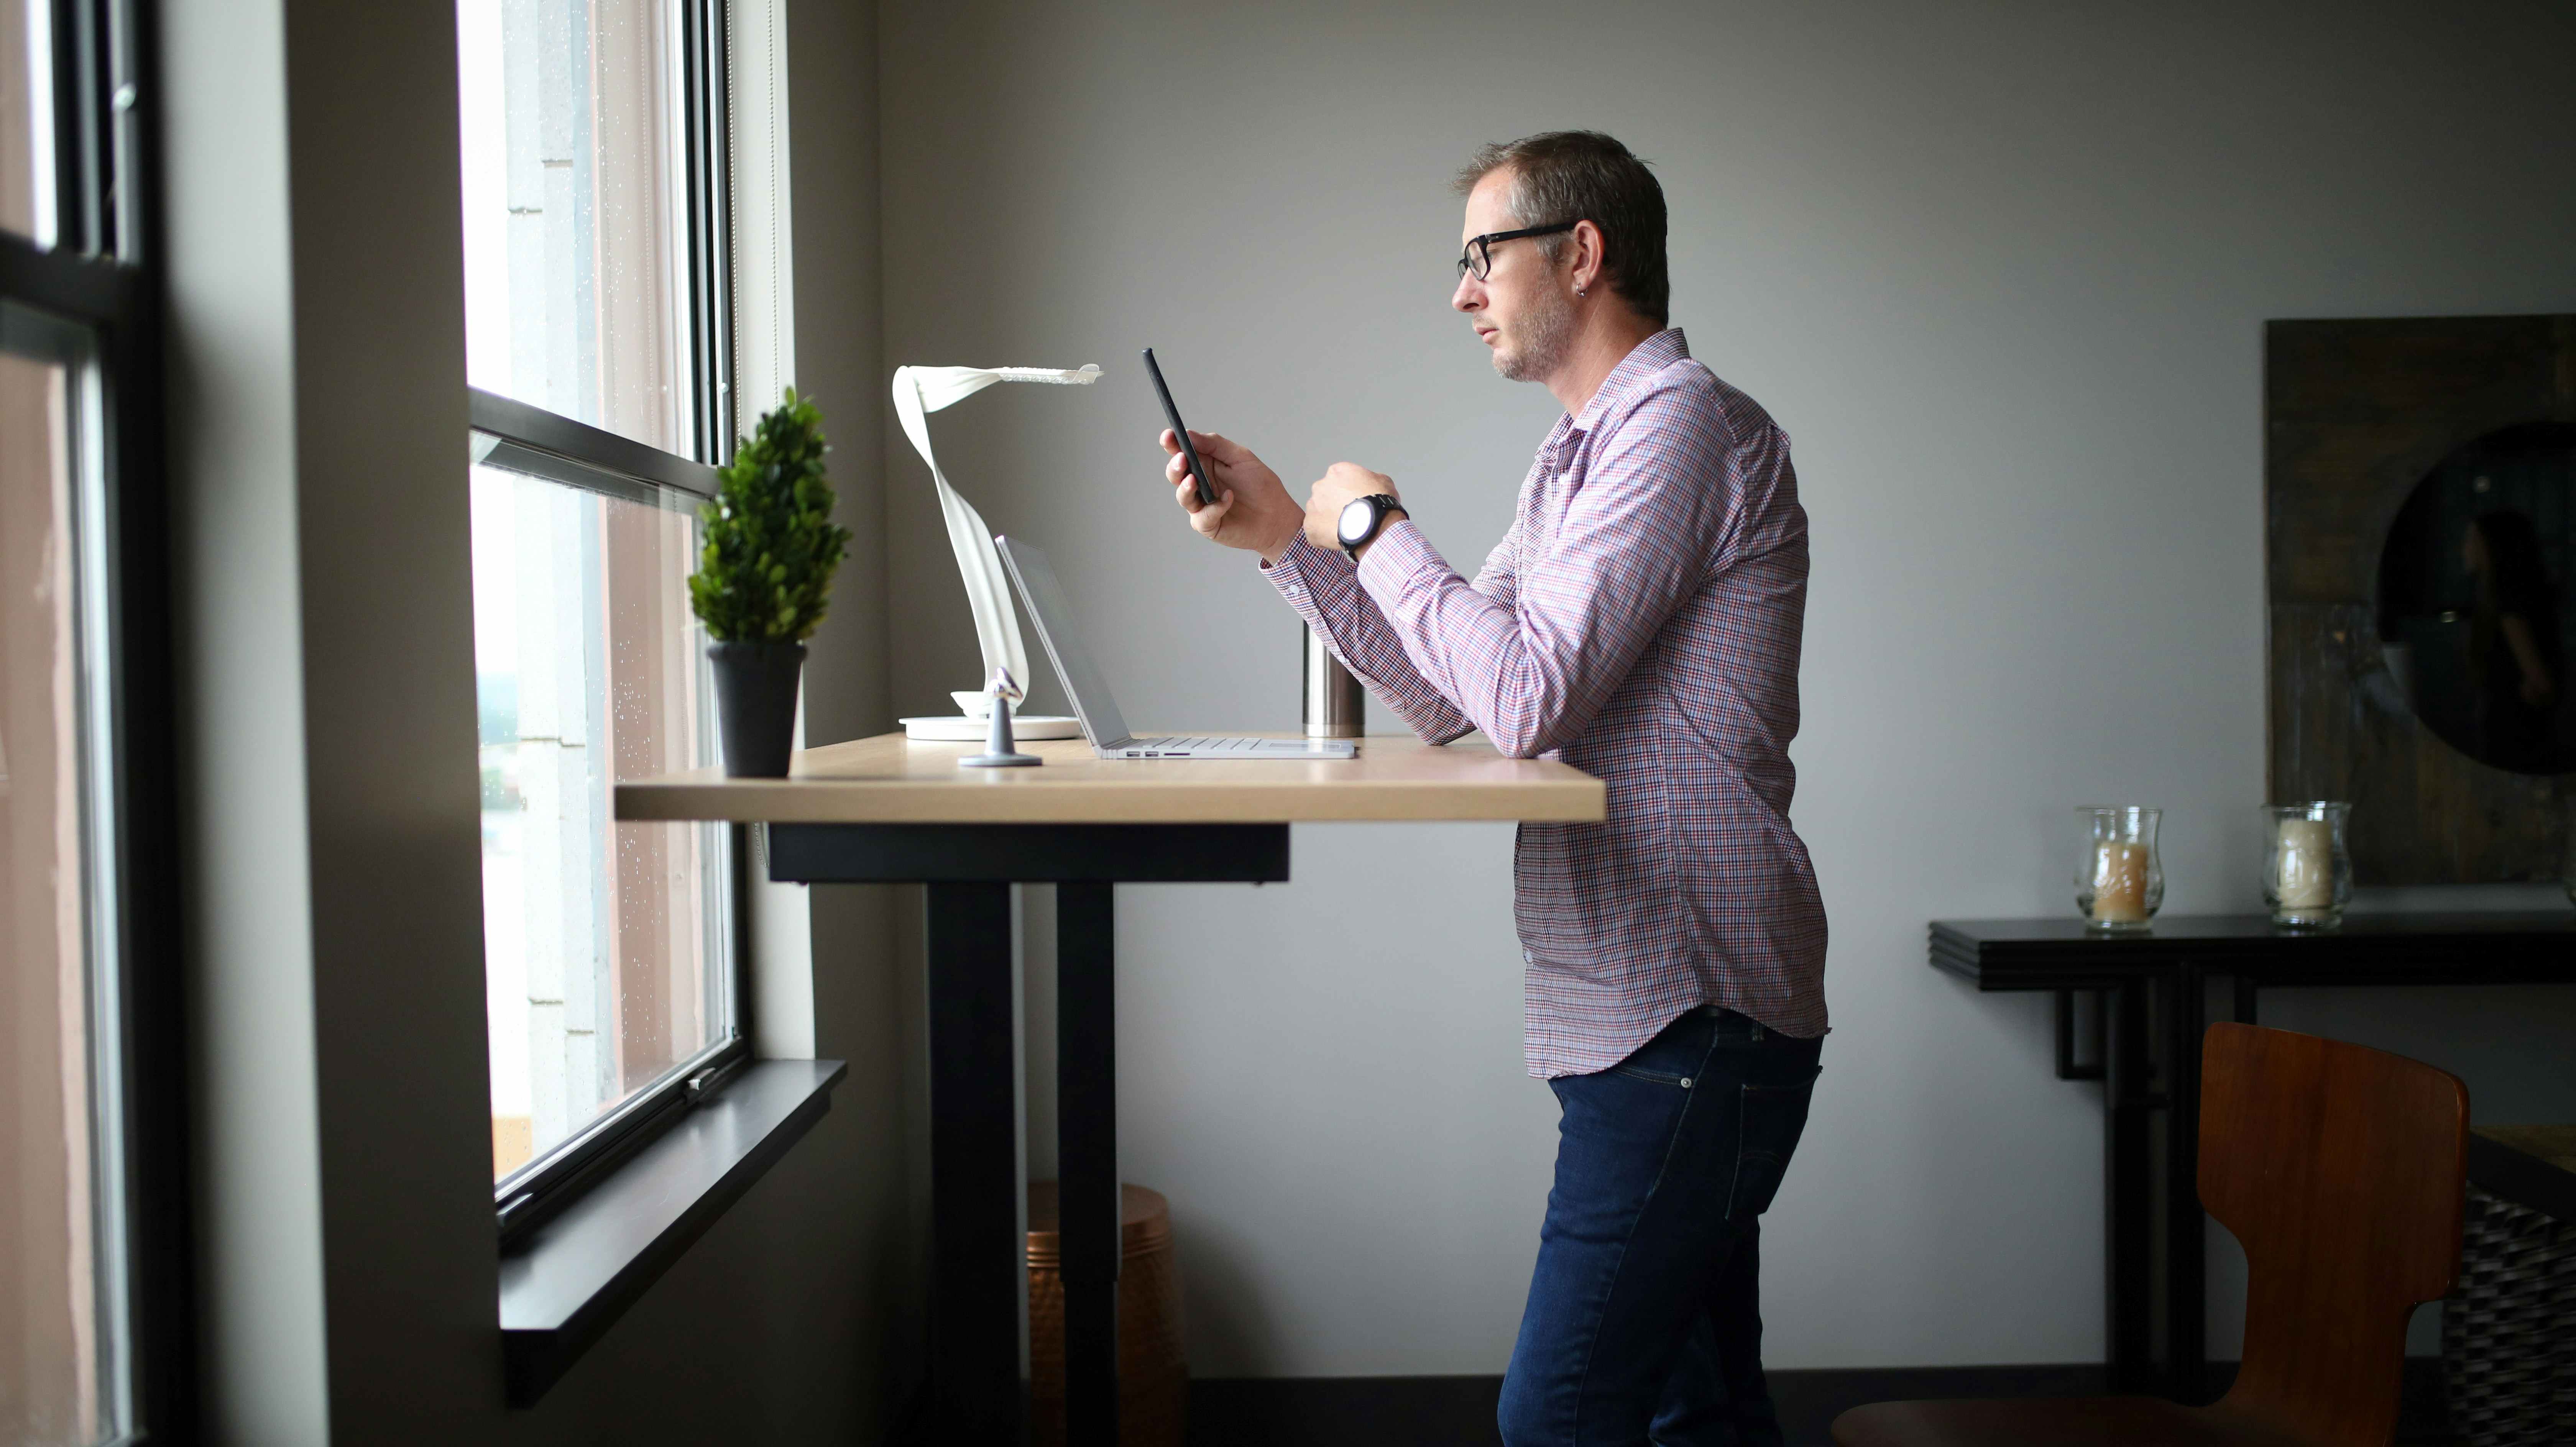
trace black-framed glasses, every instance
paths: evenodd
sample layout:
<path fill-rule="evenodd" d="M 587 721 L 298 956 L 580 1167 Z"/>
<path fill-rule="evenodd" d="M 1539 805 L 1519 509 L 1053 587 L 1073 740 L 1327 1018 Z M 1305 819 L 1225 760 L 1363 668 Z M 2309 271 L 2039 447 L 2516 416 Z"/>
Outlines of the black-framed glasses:
<path fill-rule="evenodd" d="M 1490 248 L 1493 244 L 1514 239 L 1551 235 L 1569 232 L 1581 223 L 1579 219 L 1552 224 L 1479 235 L 1468 240 L 1456 264 L 1461 278 L 1470 275 L 1481 281 L 1489 278 L 1491 267 Z"/>

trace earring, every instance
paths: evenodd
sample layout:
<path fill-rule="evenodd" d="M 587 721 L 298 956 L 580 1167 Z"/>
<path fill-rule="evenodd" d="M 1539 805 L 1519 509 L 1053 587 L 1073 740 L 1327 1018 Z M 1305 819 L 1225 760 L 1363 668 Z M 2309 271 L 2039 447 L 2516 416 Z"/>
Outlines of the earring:
<path fill-rule="evenodd" d="M 1582 287 L 1577 287 L 1577 294 L 1578 298 L 1585 297 L 1587 293 L 1586 289 Z"/>

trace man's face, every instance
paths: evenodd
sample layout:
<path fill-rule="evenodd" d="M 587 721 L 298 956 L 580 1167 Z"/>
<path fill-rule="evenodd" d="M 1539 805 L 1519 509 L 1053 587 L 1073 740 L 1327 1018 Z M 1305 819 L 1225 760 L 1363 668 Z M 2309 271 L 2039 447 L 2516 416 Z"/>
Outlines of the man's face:
<path fill-rule="evenodd" d="M 1519 238 L 1492 246 L 1490 275 L 1481 281 L 1471 273 L 1461 277 L 1451 305 L 1467 315 L 1481 340 L 1491 349 L 1494 369 L 1508 381 L 1543 380 L 1557 369 L 1571 344 L 1574 316 L 1557 267 L 1549 264 L 1541 244 L 1548 238 Z M 1468 197 L 1461 239 L 1539 224 L 1516 217 L 1510 206 L 1515 173 L 1504 167 L 1482 177 Z"/>

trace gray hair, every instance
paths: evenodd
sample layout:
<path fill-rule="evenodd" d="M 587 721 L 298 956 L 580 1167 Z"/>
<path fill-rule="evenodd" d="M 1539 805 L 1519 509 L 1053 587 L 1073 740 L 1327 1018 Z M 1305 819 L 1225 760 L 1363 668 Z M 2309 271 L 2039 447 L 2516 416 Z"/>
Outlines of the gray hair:
<path fill-rule="evenodd" d="M 1523 227 L 1589 219 L 1604 237 L 1604 275 L 1611 287 L 1641 315 L 1661 326 L 1668 321 L 1670 284 L 1666 247 L 1667 216 L 1663 192 L 1646 164 L 1610 135 L 1589 131 L 1557 131 L 1481 147 L 1457 176 L 1456 190 L 1463 197 L 1492 172 L 1508 167 L 1513 173 L 1512 212 Z M 1563 234 L 1538 239 L 1551 265 L 1561 260 L 1569 238 Z"/>

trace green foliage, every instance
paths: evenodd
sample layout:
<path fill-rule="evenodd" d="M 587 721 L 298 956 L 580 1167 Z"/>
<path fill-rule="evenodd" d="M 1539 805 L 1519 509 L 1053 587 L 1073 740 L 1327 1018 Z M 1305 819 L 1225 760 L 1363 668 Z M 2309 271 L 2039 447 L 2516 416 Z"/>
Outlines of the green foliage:
<path fill-rule="evenodd" d="M 688 579 L 693 609 L 715 642 L 799 642 L 812 634 L 827 612 L 829 583 L 846 552 L 850 533 L 829 521 L 835 497 L 824 476 L 825 443 L 816 406 L 789 388 L 780 407 L 762 416 L 754 436 L 742 441 L 731 463 L 722 469 L 718 498 L 702 507 L 706 535 L 699 570 Z"/>

